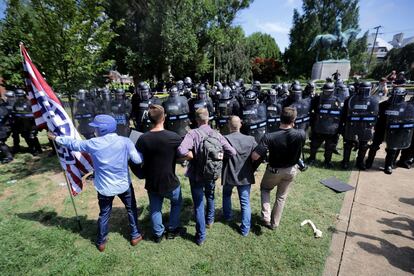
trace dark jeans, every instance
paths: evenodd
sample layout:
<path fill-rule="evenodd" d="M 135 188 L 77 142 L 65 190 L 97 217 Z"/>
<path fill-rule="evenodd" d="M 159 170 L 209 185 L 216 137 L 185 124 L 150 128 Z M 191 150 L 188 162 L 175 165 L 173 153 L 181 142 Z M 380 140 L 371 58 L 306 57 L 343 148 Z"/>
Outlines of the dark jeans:
<path fill-rule="evenodd" d="M 196 182 L 190 179 L 191 190 L 193 201 L 194 207 L 194 211 L 196 223 L 196 238 L 200 241 L 205 240 L 206 236 L 206 224 L 211 224 L 214 222 L 215 210 L 214 197 L 215 185 L 215 181 L 208 181 Z M 207 203 L 207 209 L 205 213 L 203 197 L 205 196 Z"/>
<path fill-rule="evenodd" d="M 310 150 L 310 155 L 309 159 L 314 160 L 316 156 L 317 151 L 323 142 L 325 142 L 325 151 L 324 156 L 326 164 L 327 163 L 331 162 L 332 156 L 332 154 L 335 149 L 337 142 L 337 134 L 322 134 L 313 132 L 312 135 Z"/>
<path fill-rule="evenodd" d="M 240 228 L 242 236 L 247 236 L 250 230 L 251 222 L 250 192 L 251 185 L 239 185 L 241 186 L 223 185 L 223 213 L 224 219 L 228 221 L 232 219 L 232 208 L 231 197 L 234 186 L 237 189 L 239 197 L 241 210 L 241 224 Z"/>
<path fill-rule="evenodd" d="M 98 200 L 100 211 L 98 221 L 98 232 L 96 244 L 99 245 L 106 242 L 107 237 L 108 233 L 108 224 L 110 217 L 112 209 L 112 203 L 115 196 L 105 196 L 98 193 Z M 138 229 L 137 208 L 135 196 L 133 187 L 131 184 L 127 191 L 121 194 L 117 195 L 121 200 L 124 204 L 127 211 L 128 215 L 129 224 L 131 232 L 131 239 L 136 239 L 141 235 Z"/>
<path fill-rule="evenodd" d="M 148 198 L 149 196 L 151 218 L 153 230 L 153 234 L 158 237 L 162 236 L 164 232 L 165 228 L 162 221 L 162 206 L 164 198 L 169 198 L 171 207 L 170 211 L 169 222 L 168 230 L 174 230 L 180 226 L 180 216 L 182 201 L 181 187 L 179 186 L 173 190 L 164 194 L 160 194 L 156 193 L 148 192 Z"/>

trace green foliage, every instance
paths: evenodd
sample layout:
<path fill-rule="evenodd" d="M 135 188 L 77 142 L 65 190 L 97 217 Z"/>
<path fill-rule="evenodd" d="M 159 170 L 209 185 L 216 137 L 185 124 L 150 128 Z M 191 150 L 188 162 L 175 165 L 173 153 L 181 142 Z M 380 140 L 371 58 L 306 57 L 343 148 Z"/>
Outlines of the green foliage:
<path fill-rule="evenodd" d="M 371 74 L 372 78 L 379 79 L 388 75 L 392 70 L 396 70 L 397 72 L 404 71 L 408 79 L 414 79 L 414 43 L 411 43 L 402 48 L 393 48 L 387 55 L 384 61 L 378 63 Z"/>
<path fill-rule="evenodd" d="M 253 78 L 254 80 L 258 80 L 265 83 L 276 82 L 277 82 L 277 79 L 280 79 L 280 76 L 285 76 L 286 72 L 284 70 L 283 65 L 280 61 L 276 60 L 273 58 L 256 58 L 252 60 L 252 68 Z"/>
<path fill-rule="evenodd" d="M 335 20 L 337 15 L 342 16 L 342 29 L 345 30 L 349 28 L 358 28 L 359 14 L 358 0 L 304 0 L 302 6 L 304 13 L 301 15 L 295 8 L 293 18 L 293 25 L 290 31 L 290 43 L 289 47 L 285 53 L 284 58 L 287 65 L 289 74 L 293 77 L 297 77 L 301 75 L 310 76 L 313 63 L 315 62 L 316 53 L 315 49 L 310 51 L 308 49 L 315 36 L 319 34 L 333 33 L 335 25 Z M 366 58 L 365 53 L 367 48 L 366 43 L 366 35 L 352 42 L 348 46 L 353 71 L 361 71 Z"/>
<path fill-rule="evenodd" d="M 110 68 L 113 62 L 107 59 L 102 59 L 102 53 L 107 47 L 109 43 L 115 36 L 110 27 L 112 20 L 104 13 L 104 9 L 100 3 L 94 0 L 81 0 L 77 1 L 67 0 L 33 0 L 29 1 L 19 0 L 11 0 L 7 2 L 6 16 L 1 22 L 0 43 L 0 74 L 5 76 L 9 84 L 21 85 L 21 74 L 22 68 L 18 42 L 24 42 L 34 62 L 44 74 L 48 81 L 56 91 L 71 93 L 82 87 L 88 87 L 102 80 L 98 77 Z"/>
<path fill-rule="evenodd" d="M 250 54 L 250 58 L 272 58 L 279 61 L 281 55 L 279 47 L 274 39 L 271 35 L 259 32 L 256 32 L 247 37 L 247 43 L 249 48 Z"/>
<path fill-rule="evenodd" d="M 217 46 L 228 43 L 227 30 L 232 29 L 231 25 L 238 11 L 249 6 L 252 0 L 204 0 L 200 1 L 188 0 L 151 0 L 147 1 L 139 0 L 109 0 L 106 9 L 108 14 L 113 20 L 112 27 L 120 38 L 112 41 L 105 55 L 116 60 L 117 68 L 120 72 L 131 73 L 136 81 L 142 79 L 149 79 L 154 77 L 167 79 L 171 74 L 177 79 L 187 76 L 196 77 L 206 76 L 211 71 L 214 55 L 217 50 Z M 116 22 L 123 22 L 123 24 L 116 24 Z"/>

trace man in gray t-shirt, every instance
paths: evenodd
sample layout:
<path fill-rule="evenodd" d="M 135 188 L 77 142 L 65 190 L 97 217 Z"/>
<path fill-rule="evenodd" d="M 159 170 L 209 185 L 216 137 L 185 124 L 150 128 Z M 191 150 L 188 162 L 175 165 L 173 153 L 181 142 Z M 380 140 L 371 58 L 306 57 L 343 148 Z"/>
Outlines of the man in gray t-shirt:
<path fill-rule="evenodd" d="M 225 137 L 232 147 L 236 150 L 237 154 L 225 160 L 223 168 L 222 178 L 223 190 L 223 216 L 226 221 L 230 221 L 232 216 L 231 201 L 232 190 L 236 185 L 238 192 L 240 201 L 242 221 L 241 220 L 240 231 L 241 235 L 247 236 L 249 232 L 251 223 L 250 193 L 251 185 L 255 183 L 253 162 L 250 157 L 257 144 L 253 136 L 248 136 L 240 133 L 241 121 L 238 116 L 230 116 L 228 123 L 230 134 L 225 136 Z"/>

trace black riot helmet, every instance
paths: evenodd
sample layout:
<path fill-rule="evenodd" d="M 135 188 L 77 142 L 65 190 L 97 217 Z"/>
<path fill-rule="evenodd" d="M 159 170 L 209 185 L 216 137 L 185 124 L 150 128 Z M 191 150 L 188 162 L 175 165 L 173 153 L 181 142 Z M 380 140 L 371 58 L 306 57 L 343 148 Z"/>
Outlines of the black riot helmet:
<path fill-rule="evenodd" d="M 179 96 L 179 92 L 177 87 L 175 85 L 171 87 L 169 91 L 169 96 L 172 97 L 177 97 Z"/>
<path fill-rule="evenodd" d="M 7 99 L 7 100 L 12 99 L 14 99 L 15 95 L 14 91 L 8 90 L 5 92 L 5 95 Z"/>
<path fill-rule="evenodd" d="M 297 83 L 293 83 L 293 85 L 291 87 L 289 97 L 295 102 L 300 101 L 298 100 L 302 99 L 302 89 L 301 85 Z"/>
<path fill-rule="evenodd" d="M 14 93 L 17 98 L 19 98 L 26 97 L 26 92 L 22 89 L 16 89 Z"/>
<path fill-rule="evenodd" d="M 254 82 L 253 80 L 252 89 L 259 92 L 261 91 L 261 85 L 260 81 L 255 80 Z"/>
<path fill-rule="evenodd" d="M 315 87 L 315 83 L 311 81 L 307 83 L 303 92 L 303 96 L 304 98 L 309 97 L 313 95 L 314 95 Z"/>
<path fill-rule="evenodd" d="M 337 87 L 336 89 L 337 93 L 337 95 L 343 98 L 345 98 L 349 97 L 349 90 L 347 86 L 343 83 L 340 83 Z M 369 96 L 369 94 L 366 95 Z"/>
<path fill-rule="evenodd" d="M 114 91 L 115 97 L 115 99 L 120 100 L 124 99 L 125 93 L 124 89 L 120 88 L 119 88 Z"/>
<path fill-rule="evenodd" d="M 323 87 L 322 90 L 322 94 L 326 96 L 330 96 L 334 91 L 335 88 L 334 83 L 330 82 L 326 82 Z"/>
<path fill-rule="evenodd" d="M 360 95 L 364 97 L 366 97 L 370 96 L 371 90 L 372 87 L 371 82 L 365 81 L 361 83 L 360 83 L 358 87 L 358 95 Z"/>
<path fill-rule="evenodd" d="M 140 82 L 137 90 L 139 98 L 143 101 L 147 101 L 151 97 L 150 93 L 150 89 L 149 85 L 145 82 Z"/>
<path fill-rule="evenodd" d="M 247 105 L 254 104 L 256 103 L 257 99 L 257 92 L 251 89 L 247 90 L 244 96 L 244 99 Z"/>
<path fill-rule="evenodd" d="M 404 88 L 400 87 L 394 87 L 390 94 L 392 96 L 389 98 L 389 102 L 390 100 L 391 104 L 395 104 L 399 103 L 404 102 L 405 98 L 406 94 L 407 96 L 407 92 Z"/>
<path fill-rule="evenodd" d="M 287 94 L 288 94 L 289 90 L 288 84 L 287 83 L 283 83 L 281 86 L 281 93 L 282 95 Z"/>
<path fill-rule="evenodd" d="M 216 81 L 214 85 L 216 88 L 216 90 L 221 91 L 223 90 L 223 86 L 221 82 L 220 81 Z"/>
<path fill-rule="evenodd" d="M 268 93 L 268 103 L 271 104 L 276 104 L 277 102 L 277 93 L 275 89 L 270 89 Z"/>
<path fill-rule="evenodd" d="M 180 91 L 183 91 L 184 89 L 184 82 L 181 80 L 180 80 L 176 82 L 177 89 Z"/>
<path fill-rule="evenodd" d="M 192 79 L 190 77 L 186 77 L 184 80 L 184 85 L 187 87 L 192 87 L 193 83 L 192 84 Z"/>
<path fill-rule="evenodd" d="M 238 82 L 240 86 L 240 87 L 244 87 L 244 82 L 243 78 L 239 78 L 238 81 Z"/>
<path fill-rule="evenodd" d="M 351 96 L 355 93 L 355 86 L 353 85 L 349 85 L 348 88 L 349 92 Z"/>
<path fill-rule="evenodd" d="M 221 94 L 220 95 L 220 100 L 228 100 L 232 98 L 232 90 L 227 84 L 222 90 Z"/>
<path fill-rule="evenodd" d="M 101 96 L 104 101 L 108 101 L 109 102 L 111 98 L 111 95 L 109 89 L 105 88 L 104 87 L 101 91 Z"/>
<path fill-rule="evenodd" d="M 80 100 L 85 100 L 86 96 L 86 92 L 88 92 L 84 89 L 79 89 L 77 95 L 77 99 Z"/>
<path fill-rule="evenodd" d="M 207 99 L 207 91 L 204 85 L 200 85 L 197 90 L 197 95 L 198 99 L 205 100 Z"/>

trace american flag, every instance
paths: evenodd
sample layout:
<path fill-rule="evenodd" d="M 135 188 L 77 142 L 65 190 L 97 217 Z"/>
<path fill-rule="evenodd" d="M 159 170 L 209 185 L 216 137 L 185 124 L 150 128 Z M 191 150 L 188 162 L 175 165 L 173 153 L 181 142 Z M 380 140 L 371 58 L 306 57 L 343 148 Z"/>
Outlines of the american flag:
<path fill-rule="evenodd" d="M 38 128 L 47 128 L 52 132 L 60 136 L 68 136 L 80 140 L 81 138 L 74 125 L 60 101 L 40 73 L 32 61 L 23 44 L 20 44 L 20 49 L 23 59 L 23 65 L 26 76 L 26 84 L 33 114 L 35 118 L 35 122 Z M 93 170 L 90 156 L 85 153 L 72 151 L 62 146 L 56 144 L 56 148 L 61 166 L 65 172 L 71 188 L 72 194 L 76 195 L 83 190 L 82 177 L 83 176 Z"/>

